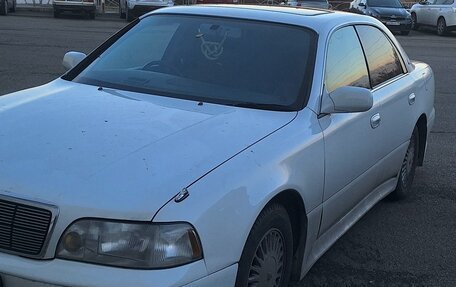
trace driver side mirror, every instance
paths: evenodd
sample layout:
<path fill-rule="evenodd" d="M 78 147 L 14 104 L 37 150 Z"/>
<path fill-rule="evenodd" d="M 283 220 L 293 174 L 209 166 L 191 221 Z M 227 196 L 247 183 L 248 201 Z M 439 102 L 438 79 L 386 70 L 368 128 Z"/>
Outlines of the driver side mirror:
<path fill-rule="evenodd" d="M 76 52 L 72 51 L 71 52 L 67 52 L 64 56 L 62 64 L 68 70 L 72 69 L 74 67 L 78 64 L 84 59 L 86 58 L 86 54 L 80 52 Z"/>
<path fill-rule="evenodd" d="M 373 96 L 370 90 L 365 88 L 349 86 L 345 86 L 339 88 L 328 94 L 323 95 L 321 113 L 327 114 L 336 113 L 345 113 L 362 112 L 367 111 L 372 108 L 373 104 Z"/>
<path fill-rule="evenodd" d="M 364 3 L 359 3 L 358 6 L 361 7 L 366 8 L 366 4 Z"/>

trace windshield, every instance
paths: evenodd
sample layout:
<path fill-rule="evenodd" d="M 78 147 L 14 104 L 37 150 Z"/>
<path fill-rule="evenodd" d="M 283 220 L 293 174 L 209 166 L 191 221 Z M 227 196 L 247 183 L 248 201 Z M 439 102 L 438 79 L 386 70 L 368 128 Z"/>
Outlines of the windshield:
<path fill-rule="evenodd" d="M 368 6 L 373 7 L 382 7 L 399 8 L 404 8 L 399 0 L 368 0 L 367 2 Z"/>
<path fill-rule="evenodd" d="M 311 76 L 313 70 L 316 36 L 311 30 L 299 27 L 262 22 L 247 21 L 235 19 L 178 15 L 153 15 L 143 19 L 105 51 L 72 80 L 80 83 L 198 101 L 275 110 L 298 110 L 305 103 L 310 86 Z"/>

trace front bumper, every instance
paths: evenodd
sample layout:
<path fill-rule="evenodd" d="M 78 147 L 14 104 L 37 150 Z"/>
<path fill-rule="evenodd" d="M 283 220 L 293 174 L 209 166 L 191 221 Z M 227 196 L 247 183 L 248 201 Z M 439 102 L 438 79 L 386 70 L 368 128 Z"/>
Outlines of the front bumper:
<path fill-rule="evenodd" d="M 85 4 L 81 3 L 75 4 L 71 4 L 63 2 L 58 2 L 54 1 L 53 7 L 55 12 L 56 10 L 60 11 L 64 11 L 79 12 L 83 11 L 84 12 L 94 12 L 97 10 L 96 9 L 95 5 L 91 4 Z"/>
<path fill-rule="evenodd" d="M 404 31 L 410 31 L 411 29 L 412 24 L 411 20 L 403 20 L 399 21 L 383 20 L 382 18 L 381 22 L 391 31 L 397 32 Z"/>
<path fill-rule="evenodd" d="M 3 287 L 76 287 L 80 286 L 89 287 L 123 287 L 127 286 L 142 287 L 211 287 L 215 286 L 220 287 L 230 287 L 234 286 L 237 272 L 237 263 L 208 275 L 204 260 L 174 268 L 157 270 L 144 270 L 117 268 L 103 266 L 56 259 L 52 260 L 34 260 L 22 258 L 17 256 L 0 253 L 0 275 L 3 281 Z"/>

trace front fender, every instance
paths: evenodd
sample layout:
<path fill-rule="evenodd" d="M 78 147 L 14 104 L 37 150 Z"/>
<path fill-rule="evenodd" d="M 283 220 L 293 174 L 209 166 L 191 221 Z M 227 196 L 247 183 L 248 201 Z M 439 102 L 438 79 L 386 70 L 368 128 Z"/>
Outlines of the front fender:
<path fill-rule="evenodd" d="M 298 191 L 302 198 L 308 213 L 320 205 L 322 201 L 324 176 L 324 148 L 321 130 L 315 114 L 307 108 L 299 112 L 294 121 L 239 154 L 188 187 L 189 197 L 177 204 L 173 199 L 157 213 L 153 220 L 155 222 L 184 221 L 191 223 L 196 228 L 201 240 L 206 264 L 209 274 L 239 261 L 245 242 L 254 223 L 260 212 L 273 197 L 282 191 L 292 189 Z"/>

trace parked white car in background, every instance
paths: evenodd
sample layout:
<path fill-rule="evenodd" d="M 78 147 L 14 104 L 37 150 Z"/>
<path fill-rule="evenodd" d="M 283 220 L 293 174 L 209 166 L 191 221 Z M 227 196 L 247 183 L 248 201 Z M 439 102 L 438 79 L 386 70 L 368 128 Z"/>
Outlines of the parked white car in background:
<path fill-rule="evenodd" d="M 331 6 L 327 0 L 290 0 L 286 2 L 288 6 L 297 7 L 317 8 L 322 9 L 329 9 L 332 7 Z"/>
<path fill-rule="evenodd" d="M 417 29 L 421 26 L 432 26 L 437 28 L 437 34 L 442 36 L 446 34 L 450 31 L 456 30 L 456 4 L 455 0 L 425 0 L 411 6 L 411 10 L 412 24 L 413 29 Z"/>
<path fill-rule="evenodd" d="M 60 18 L 63 13 L 67 13 L 76 14 L 87 16 L 91 19 L 95 19 L 96 11 L 96 0 L 53 0 L 52 2 L 53 8 L 53 12 L 54 18 Z"/>
<path fill-rule="evenodd" d="M 129 22 L 138 17 L 148 12 L 161 8 L 174 6 L 174 0 L 119 0 L 119 9 L 120 17 L 125 19 Z"/>
<path fill-rule="evenodd" d="M 374 17 L 314 9 L 227 5 L 223 6 L 183 6 L 160 9 L 130 24 L 90 54 L 68 52 L 63 63 L 70 70 L 62 77 L 46 85 L 0 97 L 0 283 L 3 287 L 46 286 L 152 287 L 191 286 L 206 287 L 287 286 L 303 277 L 320 256 L 371 207 L 384 197 L 402 198 L 411 192 L 416 167 L 423 164 L 428 136 L 434 121 L 434 77 L 431 68 L 425 63 L 411 61 L 389 30 Z"/>

